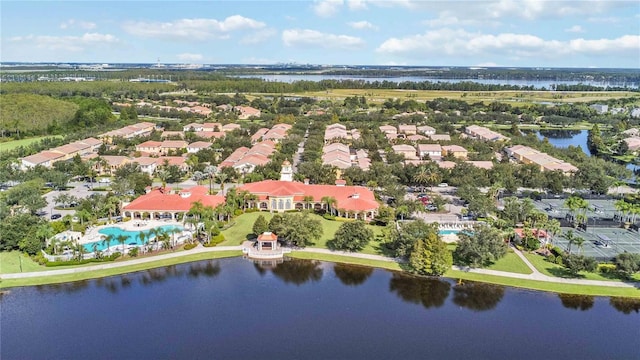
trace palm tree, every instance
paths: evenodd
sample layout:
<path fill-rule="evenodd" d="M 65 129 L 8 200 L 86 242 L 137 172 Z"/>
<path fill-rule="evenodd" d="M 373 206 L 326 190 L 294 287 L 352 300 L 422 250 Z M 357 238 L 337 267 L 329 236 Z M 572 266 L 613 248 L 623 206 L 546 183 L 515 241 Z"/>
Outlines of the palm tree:
<path fill-rule="evenodd" d="M 313 203 L 314 199 L 314 197 L 310 195 L 305 195 L 303 198 L 304 208 L 307 209 L 311 208 L 311 204 Z"/>
<path fill-rule="evenodd" d="M 175 246 L 175 234 L 183 231 L 176 227 L 169 229 L 169 233 L 171 234 L 171 247 Z"/>
<path fill-rule="evenodd" d="M 157 172 L 157 175 L 161 182 L 163 190 L 165 187 L 166 189 L 167 181 L 170 175 L 168 171 L 164 169 L 162 169 Z"/>
<path fill-rule="evenodd" d="M 103 239 L 102 244 L 105 245 L 106 249 L 109 249 L 110 245 L 111 242 L 115 239 L 114 235 L 108 235 Z"/>
<path fill-rule="evenodd" d="M 562 237 L 568 241 L 568 253 L 571 254 L 571 247 L 572 245 L 575 241 L 577 237 L 573 231 L 574 230 L 569 230 L 565 233 L 564 233 Z"/>
<path fill-rule="evenodd" d="M 579 236 L 576 236 L 573 241 L 573 242 L 578 248 L 581 253 L 583 252 L 583 245 L 585 241 L 585 239 Z"/>
<path fill-rule="evenodd" d="M 571 196 L 565 201 L 565 205 L 569 210 L 573 220 L 575 227 L 579 223 L 576 215 L 577 211 L 586 215 L 586 211 L 588 207 L 588 202 L 584 199 L 577 196 Z"/>
<path fill-rule="evenodd" d="M 212 183 L 213 177 L 217 174 L 218 170 L 217 167 L 216 167 L 212 165 L 209 165 L 204 168 L 204 172 L 207 176 L 209 179 L 209 193 L 212 193 Z"/>
<path fill-rule="evenodd" d="M 121 234 L 116 236 L 116 240 L 122 245 L 122 254 L 124 257 L 125 253 L 125 246 L 124 248 L 125 243 L 128 238 L 128 236 Z"/>
<path fill-rule="evenodd" d="M 432 186 L 440 182 L 442 178 L 436 170 L 432 168 L 428 168 L 425 166 L 420 166 L 417 173 L 413 177 L 413 181 L 419 184 L 424 185 L 428 185 Z"/>
<path fill-rule="evenodd" d="M 321 198 L 321 201 L 324 205 L 325 203 L 325 211 L 330 211 L 332 216 L 334 213 L 334 207 L 336 206 L 337 202 L 337 200 L 333 197 L 329 196 L 325 196 Z"/>
<path fill-rule="evenodd" d="M 222 195 L 224 195 L 224 189 L 225 183 L 228 179 L 229 178 L 227 174 L 222 172 L 216 175 L 217 180 L 220 184 L 221 190 Z"/>
<path fill-rule="evenodd" d="M 77 255 L 76 255 L 78 260 L 83 260 L 84 258 L 84 253 L 86 252 L 86 248 L 85 250 L 84 245 L 80 244 L 76 241 L 75 243 L 74 250 L 75 251 Z"/>
<path fill-rule="evenodd" d="M 556 219 L 550 219 L 550 220 L 546 222 L 546 230 L 548 234 L 551 234 L 551 242 L 553 245 L 553 240 L 557 234 L 559 234 L 561 230 L 561 226 L 560 222 Z"/>
<path fill-rule="evenodd" d="M 630 216 L 631 207 L 631 203 L 626 202 L 624 199 L 619 199 L 621 200 L 617 200 L 614 204 L 615 208 L 620 214 L 620 219 L 621 223 L 623 223 L 630 218 L 629 214 Z"/>
<path fill-rule="evenodd" d="M 138 237 L 140 240 L 141 244 L 144 244 L 147 237 L 147 233 L 143 232 L 145 231 L 141 231 L 138 233 Z"/>

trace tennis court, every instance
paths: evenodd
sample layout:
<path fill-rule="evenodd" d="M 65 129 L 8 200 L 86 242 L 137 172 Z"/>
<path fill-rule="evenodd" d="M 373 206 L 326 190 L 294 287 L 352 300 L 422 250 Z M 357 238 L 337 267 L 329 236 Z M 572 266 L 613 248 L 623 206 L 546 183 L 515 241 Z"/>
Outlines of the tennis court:
<path fill-rule="evenodd" d="M 640 235 L 638 232 L 626 230 L 621 228 L 589 228 L 587 232 L 574 230 L 574 234 L 585 239 L 581 251 L 574 243 L 571 247 L 572 253 L 578 253 L 593 257 L 599 260 L 611 259 L 621 252 L 640 253 Z M 567 251 L 569 247 L 569 242 L 560 235 L 554 239 L 554 244 Z M 562 228 L 563 233 L 571 228 Z"/>

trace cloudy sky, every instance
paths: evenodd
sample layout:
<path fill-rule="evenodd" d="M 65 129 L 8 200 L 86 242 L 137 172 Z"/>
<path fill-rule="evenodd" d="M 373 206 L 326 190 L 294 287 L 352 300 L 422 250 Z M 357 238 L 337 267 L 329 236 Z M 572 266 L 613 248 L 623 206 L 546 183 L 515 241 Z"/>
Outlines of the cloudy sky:
<path fill-rule="evenodd" d="M 159 58 L 162 63 L 251 64 L 289 63 L 453 66 L 608 67 L 640 68 L 640 5 L 639 1 L 576 1 L 501 0 L 467 1 L 394 0 L 244 1 L 68 1 L 2 1 L 0 7 L 1 33 L 0 61 L 132 63 L 154 63 Z"/>

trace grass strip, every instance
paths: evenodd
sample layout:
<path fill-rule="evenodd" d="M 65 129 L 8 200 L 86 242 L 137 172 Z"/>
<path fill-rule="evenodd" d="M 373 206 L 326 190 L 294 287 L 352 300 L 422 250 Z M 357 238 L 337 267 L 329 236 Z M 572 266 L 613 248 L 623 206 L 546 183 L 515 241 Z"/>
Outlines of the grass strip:
<path fill-rule="evenodd" d="M 119 267 L 110 269 L 86 271 L 71 274 L 15 279 L 4 279 L 0 280 L 0 288 L 6 288 L 22 286 L 29 286 L 69 282 L 105 277 L 127 273 L 130 273 L 155 268 L 197 261 L 241 256 L 242 252 L 238 250 L 230 250 L 232 251 L 206 252 L 186 255 L 181 257 L 166 259 L 145 263 Z"/>

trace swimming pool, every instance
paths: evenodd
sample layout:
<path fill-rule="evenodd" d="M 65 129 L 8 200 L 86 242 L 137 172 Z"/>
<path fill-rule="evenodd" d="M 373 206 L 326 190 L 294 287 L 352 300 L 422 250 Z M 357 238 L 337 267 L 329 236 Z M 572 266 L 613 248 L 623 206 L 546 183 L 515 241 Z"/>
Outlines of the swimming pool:
<path fill-rule="evenodd" d="M 118 227 L 106 227 L 98 231 L 101 235 L 107 236 L 112 235 L 113 239 L 108 246 L 122 245 L 117 239 L 118 236 L 123 235 L 127 237 L 125 244 L 128 245 L 134 245 L 138 246 L 143 244 L 139 236 L 140 232 L 144 232 L 146 235 L 145 241 L 152 237 L 150 234 L 150 230 L 144 231 L 130 231 L 124 230 Z M 96 244 L 96 250 L 103 251 L 107 248 L 106 244 L 102 241 L 91 242 L 84 245 L 85 249 L 89 252 L 94 252 L 94 244 Z M 167 232 L 175 228 L 183 231 L 183 227 L 174 225 L 163 225 L 153 229 L 160 229 Z"/>
<path fill-rule="evenodd" d="M 442 236 L 443 235 L 448 235 L 453 234 L 457 235 L 460 231 L 461 230 L 453 229 L 442 229 L 444 230 L 439 230 L 439 234 Z"/>

